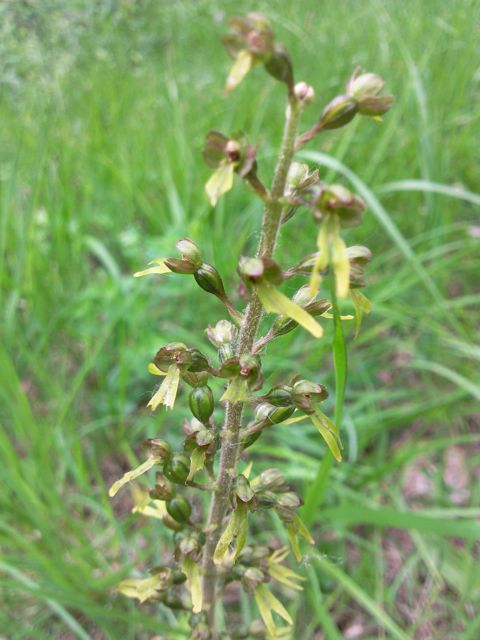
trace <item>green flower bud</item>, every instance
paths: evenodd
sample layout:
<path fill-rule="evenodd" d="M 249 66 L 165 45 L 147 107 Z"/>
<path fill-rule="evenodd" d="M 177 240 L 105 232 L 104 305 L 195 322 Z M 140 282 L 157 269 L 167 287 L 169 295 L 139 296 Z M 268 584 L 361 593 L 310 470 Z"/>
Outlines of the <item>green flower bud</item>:
<path fill-rule="evenodd" d="M 175 454 L 172 459 L 165 463 L 163 467 L 163 472 L 167 479 L 176 484 L 185 484 L 189 474 L 190 466 L 190 461 L 189 457 L 183 454 Z"/>
<path fill-rule="evenodd" d="M 322 130 L 327 130 L 339 128 L 349 123 L 355 116 L 358 110 L 358 106 L 357 102 L 353 97 L 346 95 L 338 96 L 327 105 L 323 111 L 319 121 L 318 128 Z"/>
<path fill-rule="evenodd" d="M 272 388 L 263 398 L 265 400 L 271 405 L 278 407 L 286 407 L 290 406 L 292 402 L 291 397 L 292 387 L 286 385 L 282 385 L 277 387 Z"/>
<path fill-rule="evenodd" d="M 186 579 L 186 577 L 184 573 L 178 570 L 173 570 L 172 575 L 172 580 L 173 584 L 178 585 L 185 583 Z"/>
<path fill-rule="evenodd" d="M 200 251 L 198 247 L 194 242 L 187 238 L 183 238 L 176 243 L 176 247 L 181 254 L 183 259 L 188 260 L 196 267 L 199 267 L 202 263 L 202 257 Z"/>
<path fill-rule="evenodd" d="M 182 524 L 188 522 L 191 514 L 191 507 L 189 503 L 185 498 L 181 497 L 176 497 L 166 502 L 166 508 L 168 513 L 173 519 Z"/>
<path fill-rule="evenodd" d="M 261 403 L 256 410 L 256 419 L 260 422 L 269 422 L 272 424 L 278 424 L 289 418 L 295 412 L 295 407 L 291 405 L 289 406 L 276 406 L 265 403 Z"/>
<path fill-rule="evenodd" d="M 192 413 L 200 422 L 207 423 L 213 412 L 214 408 L 214 401 L 212 392 L 210 386 L 202 386 L 204 387 L 193 388 L 189 395 L 189 406 Z"/>
<path fill-rule="evenodd" d="M 216 296 L 222 300 L 226 300 L 226 295 L 221 277 L 217 270 L 211 265 L 203 263 L 194 275 L 195 280 L 202 289 Z"/>
<path fill-rule="evenodd" d="M 146 439 L 143 444 L 144 447 L 149 450 L 150 454 L 154 456 L 159 458 L 163 462 L 169 460 L 171 456 L 171 448 L 170 444 L 166 441 L 161 439 Z"/>
<path fill-rule="evenodd" d="M 165 526 L 173 531 L 178 532 L 183 530 L 184 528 L 184 524 L 180 523 L 167 513 L 162 518 L 162 522 Z"/>

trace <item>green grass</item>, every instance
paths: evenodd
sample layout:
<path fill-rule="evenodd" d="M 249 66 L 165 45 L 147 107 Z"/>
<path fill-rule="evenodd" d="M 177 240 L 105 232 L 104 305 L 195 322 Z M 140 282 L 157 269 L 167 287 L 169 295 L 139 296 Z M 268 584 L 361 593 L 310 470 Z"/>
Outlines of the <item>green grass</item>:
<path fill-rule="evenodd" d="M 257 69 L 228 100 L 222 93 L 228 60 L 219 43 L 226 16 L 253 8 L 250 3 L 234 1 L 120 2 L 46 0 L 41 3 L 4 3 L 0 8 L 0 289 L 1 293 L 0 400 L 0 630 L 8 639 L 111 638 L 186 637 L 186 619 L 175 620 L 162 606 L 138 606 L 111 593 L 120 578 L 160 563 L 169 536 L 156 525 L 143 526 L 122 500 L 110 502 L 106 486 L 136 459 L 142 439 L 163 432 L 179 444 L 181 415 L 152 417 L 144 410 L 152 385 L 145 369 L 151 355 L 163 343 L 177 339 L 205 348 L 204 327 L 222 317 L 222 309 L 188 279 L 165 278 L 162 284 L 134 281 L 130 274 L 152 258 L 171 254 L 175 240 L 186 234 L 197 241 L 234 290 L 237 257 L 254 249 L 261 208 L 240 185 L 211 211 L 202 190 L 209 171 L 199 156 L 205 131 L 244 129 L 257 144 L 261 176 L 268 180 L 281 133 L 284 92 Z M 349 234 L 350 243 L 366 243 L 374 253 L 367 292 L 375 306 L 357 341 L 346 331 L 349 366 L 343 421 L 346 461 L 329 469 L 325 449 L 314 429 L 301 424 L 280 427 L 257 443 L 254 455 L 256 469 L 276 462 L 304 494 L 312 486 L 305 509 L 318 544 L 304 566 L 308 587 L 289 605 L 296 618 L 295 638 L 312 638 L 319 629 L 335 640 L 357 619 L 364 627 L 362 638 L 426 638 L 426 625 L 433 625 L 433 638 L 476 640 L 480 629 L 473 613 L 480 600 L 478 576 L 479 492 L 475 474 L 479 461 L 478 242 L 468 229 L 479 224 L 479 76 L 478 3 L 473 0 L 274 2 L 255 5 L 271 16 L 279 36 L 290 48 L 298 76 L 316 87 L 316 99 L 305 115 L 305 125 L 312 124 L 323 104 L 336 95 L 356 63 L 382 74 L 398 100 L 382 124 L 361 120 L 310 145 L 304 158 L 321 167 L 322 176 L 351 184 L 370 204 L 365 224 Z M 269 349 L 267 376 L 294 369 L 335 389 L 330 326 L 325 339 L 316 346 L 300 332 L 287 336 Z M 471 496 L 460 505 L 452 504 L 444 479 L 445 452 L 454 445 L 465 451 Z M 315 229 L 308 217 L 295 216 L 278 252 L 286 266 L 313 249 Z M 421 459 L 433 486 L 429 495 L 419 505 L 405 499 L 401 484 L 410 465 Z M 406 532 L 409 550 L 401 548 L 402 566 L 390 580 L 385 552 L 394 531 Z"/>

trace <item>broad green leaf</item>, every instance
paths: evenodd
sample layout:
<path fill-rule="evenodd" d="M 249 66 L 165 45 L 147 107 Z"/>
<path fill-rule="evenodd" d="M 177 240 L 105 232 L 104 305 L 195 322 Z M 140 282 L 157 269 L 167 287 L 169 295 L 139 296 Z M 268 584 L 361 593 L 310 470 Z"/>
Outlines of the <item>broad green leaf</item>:
<path fill-rule="evenodd" d="M 228 75 L 225 91 L 229 94 L 244 78 L 250 70 L 252 68 L 254 60 L 252 54 L 247 50 L 241 50 L 237 55 Z"/>
<path fill-rule="evenodd" d="M 266 312 L 275 313 L 288 317 L 294 320 L 312 334 L 314 337 L 319 338 L 323 336 L 323 329 L 311 315 L 301 307 L 295 303 L 273 286 L 267 283 L 259 283 L 256 288 L 259 298 Z"/>
<path fill-rule="evenodd" d="M 233 185 L 234 169 L 234 164 L 229 162 L 224 162 L 217 168 L 208 181 L 205 186 L 205 190 L 212 206 L 216 205 L 220 197 L 231 189 Z"/>
<path fill-rule="evenodd" d="M 115 482 L 111 487 L 108 492 L 110 497 L 114 497 L 123 486 L 129 482 L 144 474 L 155 465 L 160 462 L 159 458 L 154 456 L 150 456 L 146 461 L 134 469 L 124 474 L 124 476 Z"/>
<path fill-rule="evenodd" d="M 193 613 L 199 613 L 202 611 L 203 597 L 201 581 L 201 572 L 199 563 L 193 560 L 188 556 L 184 556 L 182 563 L 182 572 L 187 576 L 187 584 L 191 592 L 192 604 L 192 609 Z"/>
<path fill-rule="evenodd" d="M 178 388 L 180 376 L 180 371 L 177 365 L 175 364 L 169 366 L 167 373 L 159 388 L 149 402 L 147 406 L 152 408 L 154 412 L 160 404 L 164 404 L 168 409 L 173 409 Z"/>

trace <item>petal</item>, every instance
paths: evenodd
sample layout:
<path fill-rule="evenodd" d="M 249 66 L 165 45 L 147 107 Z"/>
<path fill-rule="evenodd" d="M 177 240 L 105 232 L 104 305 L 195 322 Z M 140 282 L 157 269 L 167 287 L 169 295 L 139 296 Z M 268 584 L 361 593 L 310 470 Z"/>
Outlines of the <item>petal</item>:
<path fill-rule="evenodd" d="M 348 259 L 348 255 L 346 249 L 346 245 L 339 232 L 338 223 L 335 230 L 331 248 L 332 254 L 332 263 L 335 274 L 337 294 L 339 298 L 343 298 L 347 297 L 349 291 L 350 277 L 350 263 Z"/>
<path fill-rule="evenodd" d="M 229 93 L 240 83 L 253 66 L 253 57 L 249 51 L 244 49 L 238 53 L 230 70 L 226 85 L 225 91 Z"/>
<path fill-rule="evenodd" d="M 327 426 L 324 421 L 320 419 L 317 415 L 313 414 L 310 417 L 314 425 L 317 429 L 325 441 L 334 457 L 339 463 L 342 459 L 340 449 L 336 434 Z"/>
<path fill-rule="evenodd" d="M 150 267 L 142 271 L 137 272 L 133 274 L 135 278 L 153 274 L 163 274 L 171 272 L 169 268 L 164 264 L 164 259 L 155 259 L 148 264 L 154 264 L 157 266 Z"/>
<path fill-rule="evenodd" d="M 120 489 L 122 487 L 129 482 L 144 474 L 156 464 L 159 462 L 159 458 L 154 456 L 150 456 L 146 461 L 134 469 L 126 473 L 110 487 L 109 492 L 108 491 L 110 497 L 114 497 Z"/>
<path fill-rule="evenodd" d="M 202 469 L 203 469 L 205 462 L 206 452 L 203 448 L 197 447 L 193 450 L 191 455 L 190 462 L 190 467 L 189 474 L 187 478 L 187 482 L 192 481 L 196 473 Z"/>
<path fill-rule="evenodd" d="M 153 375 L 162 376 L 166 376 L 168 372 L 164 372 L 159 369 L 154 363 L 149 363 L 147 368 L 149 373 Z"/>
<path fill-rule="evenodd" d="M 120 582 L 117 586 L 115 590 L 125 596 L 138 599 L 142 603 L 158 593 L 157 592 L 164 587 L 165 579 L 160 575 L 154 575 L 144 579 L 127 579 Z"/>
<path fill-rule="evenodd" d="M 225 162 L 219 166 L 219 167 L 211 176 L 205 186 L 205 190 L 212 206 L 216 205 L 220 197 L 231 189 L 233 185 L 234 165 L 231 163 Z"/>
<path fill-rule="evenodd" d="M 180 371 L 177 365 L 174 364 L 169 366 L 167 373 L 159 388 L 149 402 L 147 406 L 152 408 L 154 412 L 160 404 L 164 404 L 167 408 L 171 409 L 173 408 L 178 388 L 180 376 Z"/>
<path fill-rule="evenodd" d="M 359 334 L 364 314 L 368 315 L 371 311 L 372 307 L 371 303 L 368 299 L 362 292 L 357 289 L 352 289 L 350 291 L 355 311 L 355 331 L 354 338 L 356 339 Z"/>
<path fill-rule="evenodd" d="M 266 312 L 271 312 L 286 316 L 292 319 L 311 333 L 314 337 L 319 338 L 323 335 L 323 329 L 310 314 L 279 291 L 272 285 L 265 283 L 261 283 L 256 286 L 257 292 L 261 302 L 264 307 Z"/>
<path fill-rule="evenodd" d="M 182 562 L 182 571 L 187 577 L 187 584 L 191 592 L 192 604 L 192 609 L 193 613 L 200 613 L 202 610 L 203 598 L 201 582 L 201 573 L 199 564 L 193 560 L 188 556 L 185 556 Z"/>
<path fill-rule="evenodd" d="M 311 272 L 309 287 L 309 294 L 312 298 L 317 295 L 321 280 L 320 272 L 324 270 L 328 266 L 330 253 L 328 238 L 328 218 L 321 224 L 317 238 L 317 243 L 318 251 L 316 257 L 316 259 Z"/>
<path fill-rule="evenodd" d="M 248 395 L 247 379 L 237 376 L 232 379 L 226 390 L 219 401 L 242 402 L 248 399 Z"/>

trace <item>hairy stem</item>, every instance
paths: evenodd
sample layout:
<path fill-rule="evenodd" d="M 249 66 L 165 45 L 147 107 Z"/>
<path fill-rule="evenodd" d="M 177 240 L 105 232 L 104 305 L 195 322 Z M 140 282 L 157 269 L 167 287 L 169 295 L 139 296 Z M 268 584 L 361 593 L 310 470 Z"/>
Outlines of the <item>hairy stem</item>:
<path fill-rule="evenodd" d="M 213 556 L 222 528 L 222 523 L 229 506 L 229 495 L 232 481 L 236 474 L 236 467 L 240 444 L 240 432 L 243 407 L 243 403 L 227 402 L 220 454 L 220 461 L 215 490 L 212 497 L 206 530 L 207 536 L 203 558 L 203 607 L 207 614 L 212 637 L 216 638 L 215 623 L 215 596 L 217 577 Z M 282 209 L 281 199 L 284 194 L 287 175 L 293 158 L 295 137 L 302 104 L 294 96 L 290 96 L 287 108 L 284 132 L 278 161 L 276 167 L 269 199 L 265 208 L 257 256 L 272 257 L 276 244 L 281 223 Z M 254 290 L 251 299 L 246 309 L 241 326 L 237 348 L 237 355 L 251 353 L 263 311 L 260 301 Z"/>

